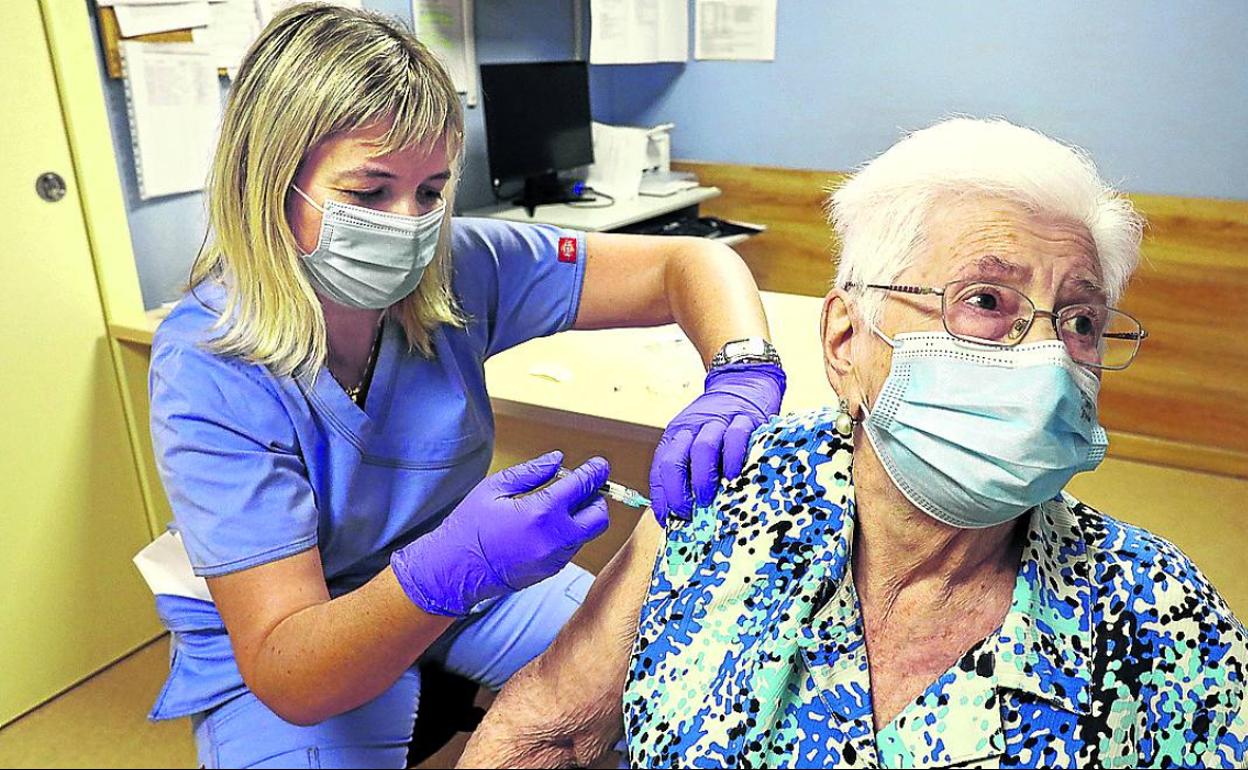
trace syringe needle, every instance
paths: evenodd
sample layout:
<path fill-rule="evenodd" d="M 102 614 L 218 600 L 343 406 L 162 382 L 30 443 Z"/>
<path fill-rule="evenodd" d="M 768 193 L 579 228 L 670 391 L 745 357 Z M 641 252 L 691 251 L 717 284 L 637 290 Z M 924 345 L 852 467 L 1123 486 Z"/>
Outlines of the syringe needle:
<path fill-rule="evenodd" d="M 644 508 L 650 506 L 650 500 L 639 492 L 617 482 L 608 480 L 597 490 L 600 494 L 627 506 L 635 508 Z M 560 468 L 556 474 L 559 479 L 570 475 L 571 471 L 565 468 Z"/>

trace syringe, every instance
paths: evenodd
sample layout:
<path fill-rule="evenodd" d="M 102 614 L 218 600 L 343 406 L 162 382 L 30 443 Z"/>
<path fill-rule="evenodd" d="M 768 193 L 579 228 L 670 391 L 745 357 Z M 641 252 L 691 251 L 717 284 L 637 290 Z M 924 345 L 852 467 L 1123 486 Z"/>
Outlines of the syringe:
<path fill-rule="evenodd" d="M 651 501 L 639 492 L 616 482 L 609 480 L 599 488 L 598 493 L 632 508 L 645 508 L 650 506 Z M 565 468 L 560 468 L 556 474 L 558 478 L 564 478 L 572 472 Z"/>

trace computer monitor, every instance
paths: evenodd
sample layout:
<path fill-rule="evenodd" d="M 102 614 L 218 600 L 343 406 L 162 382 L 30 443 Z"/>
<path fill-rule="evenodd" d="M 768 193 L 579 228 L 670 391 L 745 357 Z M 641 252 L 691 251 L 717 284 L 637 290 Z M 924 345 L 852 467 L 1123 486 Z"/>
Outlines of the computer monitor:
<path fill-rule="evenodd" d="M 558 180 L 558 172 L 593 163 L 592 135 L 587 63 L 570 61 L 481 65 L 480 69 L 490 173 L 496 189 L 508 181 L 524 180 L 525 193 L 518 203 L 532 210 L 538 204 L 581 199 Z"/>

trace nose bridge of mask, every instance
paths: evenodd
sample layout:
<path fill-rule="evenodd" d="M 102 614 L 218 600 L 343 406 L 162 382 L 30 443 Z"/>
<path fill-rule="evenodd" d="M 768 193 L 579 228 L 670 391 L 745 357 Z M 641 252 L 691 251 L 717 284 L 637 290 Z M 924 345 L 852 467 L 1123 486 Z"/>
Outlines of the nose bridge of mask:
<path fill-rule="evenodd" d="M 1100 381 L 1091 371 L 1073 360 L 1064 344 L 1059 340 L 1047 340 L 999 348 L 960 340 L 944 331 L 903 333 L 890 338 L 873 326 L 874 332 L 893 348 L 895 357 L 914 358 L 935 355 L 960 359 L 990 367 L 1023 369 L 1040 366 L 1059 366 L 1067 371 L 1083 393 L 1094 401 L 1099 393 Z"/>
<path fill-rule="evenodd" d="M 304 191 L 292 183 L 291 188 L 310 205 L 323 215 L 322 228 L 326 226 L 325 217 L 332 217 L 330 225 L 341 224 L 350 224 L 362 227 L 380 228 L 411 229 L 418 235 L 429 228 L 435 223 L 440 223 L 444 213 L 444 205 L 440 205 L 421 215 L 413 216 L 384 211 L 328 199 L 323 206 L 318 204 Z"/>
<path fill-rule="evenodd" d="M 405 272 L 426 267 L 436 253 L 437 239 L 445 210 L 442 205 L 417 217 L 381 211 L 328 199 L 324 207 L 317 250 L 308 258 L 335 259 L 346 258 L 384 271 Z"/>
<path fill-rule="evenodd" d="M 413 237 L 421 235 L 441 222 L 444 211 L 441 205 L 421 215 L 413 216 L 377 210 L 366 207 L 331 200 L 326 202 L 325 214 L 330 217 L 333 225 L 349 225 L 362 228 L 391 230 L 398 232 L 410 233 Z"/>
<path fill-rule="evenodd" d="M 1091 411 L 1094 421 L 1101 380 L 1087 368 L 1073 361 L 1061 340 L 1048 340 L 1002 348 L 974 344 L 954 337 L 945 331 L 907 332 L 891 337 L 882 331 L 874 322 L 870 322 L 870 330 L 893 350 L 894 365 L 902 360 L 919 358 L 934 355 L 959 359 L 991 367 L 1014 368 L 1023 369 L 1038 366 L 1060 366 L 1071 376 L 1084 400 L 1084 412 Z M 859 380 L 864 401 L 863 408 L 867 409 L 867 395 Z"/>
<path fill-rule="evenodd" d="M 1010 370 L 1037 370 L 1033 398 L 1039 403 L 1051 401 L 1055 407 L 1070 400 L 1072 394 L 1061 385 L 1061 379 L 1068 378 L 1074 385 L 1080 401 L 1078 422 L 1096 424 L 1100 381 L 1089 369 L 1074 362 L 1064 344 L 1056 339 L 1018 345 L 1010 348 L 993 348 L 959 340 L 944 332 L 897 334 L 893 353 L 895 362 L 915 361 L 933 357 L 946 358 L 986 369 L 979 371 Z M 1060 370 L 1062 374 L 1055 377 L 1053 370 Z M 1025 383 L 1029 380 L 1020 377 L 1019 381 Z M 962 383 L 950 383 L 958 387 Z"/>

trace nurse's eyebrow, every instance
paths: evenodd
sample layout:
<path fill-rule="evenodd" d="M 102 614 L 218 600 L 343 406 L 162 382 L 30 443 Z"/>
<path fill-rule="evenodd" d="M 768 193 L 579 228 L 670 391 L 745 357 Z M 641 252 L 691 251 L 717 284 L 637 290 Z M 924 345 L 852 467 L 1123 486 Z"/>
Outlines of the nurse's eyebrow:
<path fill-rule="evenodd" d="M 377 178 L 386 179 L 394 179 L 399 176 L 385 167 L 373 164 L 363 164 L 363 165 L 341 172 L 334 177 L 331 184 L 352 180 Z M 451 171 L 447 169 L 426 178 L 424 182 L 445 181 L 451 177 Z"/>
<path fill-rule="evenodd" d="M 383 166 L 367 163 L 339 173 L 333 179 L 334 183 L 340 182 L 352 179 L 369 178 L 385 178 L 390 179 L 397 178 L 397 175 L 393 173 Z"/>

